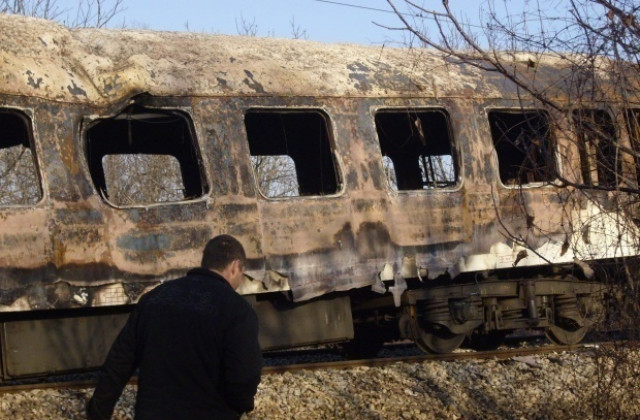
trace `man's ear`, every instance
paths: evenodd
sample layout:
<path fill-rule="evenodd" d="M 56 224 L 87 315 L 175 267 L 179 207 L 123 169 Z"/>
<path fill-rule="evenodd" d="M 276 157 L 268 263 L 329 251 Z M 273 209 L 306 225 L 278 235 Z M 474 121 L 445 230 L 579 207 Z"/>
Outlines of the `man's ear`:
<path fill-rule="evenodd" d="M 229 276 L 228 280 L 234 289 L 238 288 L 242 282 L 243 278 L 242 273 L 243 273 L 243 269 L 241 261 L 237 259 L 231 262 L 228 267 Z"/>
<path fill-rule="evenodd" d="M 234 276 L 239 276 L 240 280 L 240 283 L 242 280 L 242 275 L 244 271 L 244 267 L 241 261 L 242 260 L 237 259 L 232 261 L 232 265 L 233 273 Z"/>

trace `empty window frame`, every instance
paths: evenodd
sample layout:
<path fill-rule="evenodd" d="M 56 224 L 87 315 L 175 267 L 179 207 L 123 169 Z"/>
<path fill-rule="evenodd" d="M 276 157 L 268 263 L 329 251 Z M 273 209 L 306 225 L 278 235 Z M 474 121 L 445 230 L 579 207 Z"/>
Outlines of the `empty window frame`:
<path fill-rule="evenodd" d="M 382 154 L 384 172 L 391 187 L 395 190 L 401 191 L 416 190 L 428 190 L 453 187 L 457 184 L 459 176 L 459 169 L 450 128 L 448 115 L 444 110 L 436 109 L 431 110 L 411 109 L 379 110 L 375 116 L 375 123 Z"/>
<path fill-rule="evenodd" d="M 86 149 L 90 172 L 96 189 L 109 201 L 120 206 L 173 202 L 194 199 L 206 194 L 207 187 L 199 155 L 192 123 L 188 114 L 180 111 L 151 109 L 137 106 L 131 106 L 115 117 L 98 120 L 91 124 L 86 133 Z"/>
<path fill-rule="evenodd" d="M 500 179 L 504 186 L 511 186 L 550 182 L 556 178 L 556 159 L 554 143 L 551 136 L 548 114 L 543 110 L 493 110 L 488 113 L 488 117 L 493 141 L 498 158 Z"/>
<path fill-rule="evenodd" d="M 245 122 L 252 164 L 260 192 L 268 198 L 284 197 L 328 195 L 338 193 L 340 183 L 331 143 L 328 119 L 322 111 L 313 110 L 252 109 L 245 113 Z"/>
<path fill-rule="evenodd" d="M 31 122 L 23 113 L 6 110 L 0 110 L 0 205 L 34 205 L 42 199 L 42 191 L 35 160 L 32 144 Z"/>
<path fill-rule="evenodd" d="M 618 153 L 616 129 L 612 118 L 606 110 L 585 109 L 573 110 L 573 121 L 577 136 L 583 182 L 587 185 L 597 185 L 607 187 L 614 187 L 618 185 L 618 179 L 622 172 L 622 161 Z"/>

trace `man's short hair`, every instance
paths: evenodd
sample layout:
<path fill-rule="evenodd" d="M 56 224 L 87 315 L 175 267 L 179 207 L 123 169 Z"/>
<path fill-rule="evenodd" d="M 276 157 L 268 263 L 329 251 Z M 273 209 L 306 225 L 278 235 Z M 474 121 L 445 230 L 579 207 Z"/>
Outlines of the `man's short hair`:
<path fill-rule="evenodd" d="M 246 262 L 246 255 L 242 244 L 236 239 L 229 235 L 219 235 L 210 240 L 206 245 L 203 254 L 201 265 L 202 267 L 219 271 L 224 270 L 229 264 L 235 260 L 240 260 L 241 267 L 244 267 Z"/>

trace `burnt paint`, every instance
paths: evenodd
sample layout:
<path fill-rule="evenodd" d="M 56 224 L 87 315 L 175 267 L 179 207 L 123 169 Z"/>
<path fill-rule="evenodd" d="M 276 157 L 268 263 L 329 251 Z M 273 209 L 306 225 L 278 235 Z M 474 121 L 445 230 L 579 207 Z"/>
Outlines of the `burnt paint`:
<path fill-rule="evenodd" d="M 369 161 L 368 165 L 362 168 L 362 171 L 368 174 L 373 183 L 374 188 L 378 190 L 385 190 L 389 188 L 385 179 L 384 173 L 381 167 L 381 164 L 375 161 Z"/>
<path fill-rule="evenodd" d="M 37 79 L 34 79 L 35 74 L 29 70 L 26 73 L 28 77 L 28 84 L 34 88 L 39 89 L 42 82 L 43 82 L 43 78 L 41 77 L 37 77 Z"/>
<path fill-rule="evenodd" d="M 18 298 L 26 298 L 30 305 L 32 310 L 45 309 L 58 309 L 90 306 L 94 288 L 90 285 L 116 283 L 121 283 L 127 296 L 131 302 L 137 301 L 144 290 L 152 286 L 159 284 L 159 280 L 169 280 L 180 277 L 186 273 L 186 269 L 171 270 L 161 275 L 144 275 L 121 271 L 115 267 L 105 264 L 88 264 L 84 265 L 68 264 L 58 269 L 53 264 L 49 265 L 32 269 L 25 269 L 6 267 L 0 268 L 0 305 L 11 306 Z M 74 295 L 84 296 L 88 299 L 84 305 L 74 299 Z"/>
<path fill-rule="evenodd" d="M 353 199 L 353 208 L 359 213 L 364 213 L 380 211 L 384 211 L 388 210 L 389 204 L 387 200 L 383 199 Z"/>
<path fill-rule="evenodd" d="M 205 219 L 209 210 L 205 201 L 201 200 L 190 202 L 186 202 L 170 203 L 145 207 L 137 207 L 120 209 L 119 212 L 126 214 L 131 221 L 142 226 L 156 226 L 167 222 L 176 223 L 186 223 Z"/>
<path fill-rule="evenodd" d="M 20 277 L 9 274 L 14 269 L 5 267 L 7 292 L 12 294 L 11 284 L 30 284 L 33 303 L 48 302 L 46 287 L 76 276 L 89 283 L 101 277 L 136 285 L 164 277 L 170 270 L 156 264 L 157 257 L 173 258 L 167 266 L 184 268 L 184 257 L 194 262 L 206 235 L 231 230 L 252 246 L 253 259 L 288 276 L 296 297 L 305 300 L 336 290 L 344 290 L 371 285 L 384 263 L 399 264 L 403 256 L 416 256 L 435 269 L 445 269 L 463 256 L 486 252 L 499 232 L 493 198 L 500 198 L 494 155 L 484 116 L 483 100 L 469 99 L 515 94 L 514 86 L 491 74 L 479 79 L 477 69 L 457 64 L 420 78 L 404 72 L 406 52 L 394 53 L 393 65 L 370 58 L 384 55 L 356 48 L 342 48 L 340 58 L 323 75 L 338 83 L 323 82 L 317 73 L 296 69 L 302 78 L 282 78 L 282 72 L 269 73 L 270 41 L 254 41 L 264 43 L 264 67 L 259 59 L 247 70 L 248 52 L 235 51 L 228 61 L 235 66 L 204 66 L 201 74 L 194 68 L 189 78 L 165 59 L 169 51 L 189 58 L 212 42 L 191 43 L 171 35 L 80 31 L 69 33 L 59 26 L 56 37 L 75 42 L 69 50 L 85 73 L 62 76 L 59 85 L 68 92 L 49 94 L 52 102 L 22 98 L 13 93 L 12 99 L 2 98 L 3 103 L 29 104 L 36 100 L 43 166 L 50 193 L 45 204 L 56 211 L 49 219 L 52 248 L 49 264 L 42 268 L 18 268 Z M 134 92 L 144 91 L 174 98 L 147 98 L 170 107 L 193 103 L 197 130 L 211 185 L 211 196 L 196 203 L 179 203 L 132 209 L 113 209 L 97 198 L 83 167 L 82 142 L 77 136 L 80 119 L 85 115 L 111 113 L 123 108 Z M 285 204 L 266 203 L 254 196 L 243 119 L 244 110 L 259 106 L 278 107 L 310 106 L 328 110 L 328 115 L 346 115 L 336 119 L 337 148 L 346 166 L 347 193 L 337 197 L 296 198 Z M 455 124 L 457 150 L 463 155 L 465 179 L 459 191 L 440 191 L 397 194 L 386 190 L 370 110 L 376 107 L 414 107 L 443 105 L 438 96 L 450 95 L 451 117 Z M 87 54 L 110 55 L 116 65 L 128 64 L 104 78 L 102 85 L 88 76 L 96 68 L 92 60 L 82 61 Z M 97 256 L 95 245 L 82 240 L 89 231 L 99 241 L 111 240 L 109 252 Z M 153 71 L 126 61 L 131 57 L 130 45 L 141 50 L 141 57 L 148 59 Z M 306 58 L 321 57 L 317 46 L 291 43 L 296 52 L 312 51 Z M 25 95 L 41 84 L 35 79 L 18 93 Z M 367 57 L 345 66 L 345 59 L 357 53 Z M 236 98 L 224 98 L 220 86 L 235 90 Z M 523 216 L 513 212 L 513 225 L 523 224 Z M 149 274 L 139 275 L 133 262 L 140 263 Z M 427 57 L 440 68 L 447 59 Z M 81 262 L 69 262 L 63 258 L 67 251 Z M 60 295 L 68 296 L 68 289 L 64 285 L 57 289 Z M 533 197 L 528 204 L 539 205 L 540 199 Z M 76 218 L 64 212 L 85 212 Z M 101 226 L 95 212 L 104 212 Z M 372 178 L 374 188 L 361 184 Z M 201 79 L 209 90 L 199 91 Z M 72 102 L 86 102 L 84 110 Z M 107 41 L 113 50 L 99 47 Z M 293 243 L 280 247 L 283 238 Z M 267 97 L 264 85 L 274 93 Z M 257 199 L 258 206 L 244 204 Z M 151 41 L 130 42 L 143 37 Z M 277 51 L 286 53 L 289 45 Z M 93 230 L 80 224 L 97 226 Z"/>
<path fill-rule="evenodd" d="M 355 118 L 337 118 L 331 123 L 340 125 L 338 132 L 349 132 L 349 139 L 337 138 L 336 143 L 346 167 L 347 186 L 356 191 L 365 178 L 357 173 L 368 173 L 376 188 L 371 198 L 341 196 L 309 200 L 302 198 L 274 204 L 279 208 L 273 219 L 261 218 L 263 210 L 253 202 L 242 201 L 248 198 L 262 200 L 253 194 L 253 179 L 248 163 L 248 149 L 244 131 L 242 110 L 254 106 L 308 106 L 335 109 L 350 109 L 360 101 L 337 99 L 292 98 L 236 99 L 193 101 L 196 124 L 204 135 L 198 138 L 210 170 L 213 204 L 206 200 L 122 209 L 113 209 L 94 200 L 84 205 L 72 205 L 73 199 L 88 195 L 81 186 L 87 185 L 86 174 L 77 166 L 83 157 L 67 158 L 66 150 L 79 149 L 73 139 L 72 112 L 59 105 L 49 106 L 42 111 L 44 124 L 37 129 L 46 132 L 52 128 L 55 135 L 44 148 L 49 178 L 59 181 L 52 196 L 65 205 L 56 211 L 52 230 L 63 242 L 53 250 L 62 254 L 70 247 L 81 247 L 88 236 L 97 242 L 106 240 L 107 231 L 81 229 L 82 224 L 101 226 L 115 226 L 122 220 L 135 223 L 128 231 L 116 234 L 112 255 L 104 255 L 105 261 L 111 261 L 117 251 L 125 261 L 150 268 L 160 260 L 201 253 L 200 247 L 212 236 L 223 231 L 237 235 L 254 249 L 257 265 L 276 270 L 287 276 L 297 298 L 302 300 L 335 290 L 343 290 L 369 285 L 385 263 L 399 264 L 403 256 L 413 254 L 443 269 L 447 267 L 439 256 L 447 255 L 451 262 L 468 251 L 459 248 L 462 239 L 470 237 L 469 222 L 461 218 L 463 204 L 480 211 L 484 205 L 491 206 L 484 213 L 479 212 L 476 219 L 481 223 L 495 216 L 490 197 L 480 193 L 477 200 L 463 201 L 464 192 L 433 191 L 390 196 L 384 182 L 376 139 L 357 127 L 369 120 L 362 114 L 354 114 Z M 136 283 L 164 276 L 158 272 L 144 276 L 116 268 L 114 263 L 90 263 L 74 265 L 64 261 L 64 255 L 58 260 L 65 263 L 42 276 L 26 276 L 32 285 L 78 278 L 88 282 L 106 279 Z M 305 232 L 310 246 L 298 253 L 273 253 L 274 245 L 262 233 L 276 228 L 285 236 Z M 332 233 L 321 226 L 311 231 L 308 221 L 325 220 L 329 223 L 336 216 L 349 221 Z M 380 100 L 363 100 L 360 109 L 386 104 Z M 442 243 L 449 244 L 449 254 L 442 254 Z M 334 238 L 330 244 L 319 240 L 323 236 Z M 361 220 L 354 232 L 351 220 Z M 417 226 L 423 233 L 417 234 L 410 226 Z M 163 103 L 170 107 L 171 100 L 164 98 Z M 175 226 L 176 222 L 195 226 Z M 391 214 L 402 219 L 393 221 Z M 462 149 L 465 140 L 458 139 Z M 56 141 L 63 145 L 56 149 Z M 301 267 L 308 272 L 300 274 Z M 97 256 L 87 255 L 88 260 Z M 239 193 L 241 197 L 230 198 Z"/>
<path fill-rule="evenodd" d="M 365 222 L 360 225 L 357 233 L 356 246 L 358 250 L 358 255 L 364 259 L 376 258 L 383 259 L 389 259 L 392 257 L 391 250 L 391 237 L 385 225 L 381 222 Z"/>
<path fill-rule="evenodd" d="M 248 70 L 244 71 L 248 78 L 244 78 L 243 83 L 245 84 L 255 91 L 255 92 L 263 94 L 266 93 L 266 92 L 263 86 L 258 82 L 254 79 L 254 76 L 252 72 Z"/>
<path fill-rule="evenodd" d="M 42 149 L 43 153 L 42 160 L 44 162 L 43 169 L 46 173 L 51 198 L 57 201 L 77 202 L 94 194 L 93 188 L 82 168 L 82 163 L 84 159 L 79 141 L 75 134 L 79 132 L 80 115 L 88 110 L 84 108 L 63 106 L 59 104 L 48 104 L 37 109 L 36 117 L 38 124 L 36 128 L 40 134 L 39 139 L 42 143 Z"/>
<path fill-rule="evenodd" d="M 66 225 L 87 224 L 100 224 L 104 223 L 103 213 L 95 209 L 87 208 L 83 208 L 75 205 L 73 208 L 61 208 L 55 210 L 55 220 L 59 223 Z"/>
<path fill-rule="evenodd" d="M 218 82 L 223 91 L 228 92 L 230 89 L 226 80 L 220 77 L 215 78 Z"/>
<path fill-rule="evenodd" d="M 204 243 L 213 236 L 211 229 L 206 227 L 190 228 L 185 227 L 181 228 L 171 227 L 167 227 L 160 232 L 142 233 L 135 233 L 120 236 L 117 240 L 117 246 L 123 250 L 134 251 L 141 254 L 174 251 L 191 249 L 194 244 Z"/>
<path fill-rule="evenodd" d="M 86 97 L 88 96 L 86 91 L 78 86 L 76 84 L 73 80 L 71 85 L 67 86 L 67 88 L 70 93 L 75 96 L 81 96 Z"/>
<path fill-rule="evenodd" d="M 255 202 L 254 203 L 246 204 L 237 203 L 225 204 L 220 205 L 220 214 L 232 221 L 234 217 L 239 214 L 249 213 L 253 213 L 257 211 L 257 206 Z"/>

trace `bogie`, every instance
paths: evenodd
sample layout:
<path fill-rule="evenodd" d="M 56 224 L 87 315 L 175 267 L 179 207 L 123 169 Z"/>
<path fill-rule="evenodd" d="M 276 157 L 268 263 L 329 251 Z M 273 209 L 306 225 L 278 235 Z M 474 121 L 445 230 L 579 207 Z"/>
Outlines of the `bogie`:
<path fill-rule="evenodd" d="M 579 343 L 601 314 L 600 306 L 603 296 L 603 286 L 597 282 L 581 280 L 570 276 L 552 278 L 524 279 L 507 281 L 491 278 L 470 284 L 445 285 L 431 288 L 425 287 L 407 291 L 403 299 L 405 310 L 399 321 L 400 329 L 406 337 L 412 338 L 423 351 L 437 353 L 445 353 L 455 350 L 467 337 L 470 347 L 484 350 L 498 347 L 510 331 L 525 328 L 537 328 L 545 331 L 548 338 L 555 343 L 571 345 Z"/>

